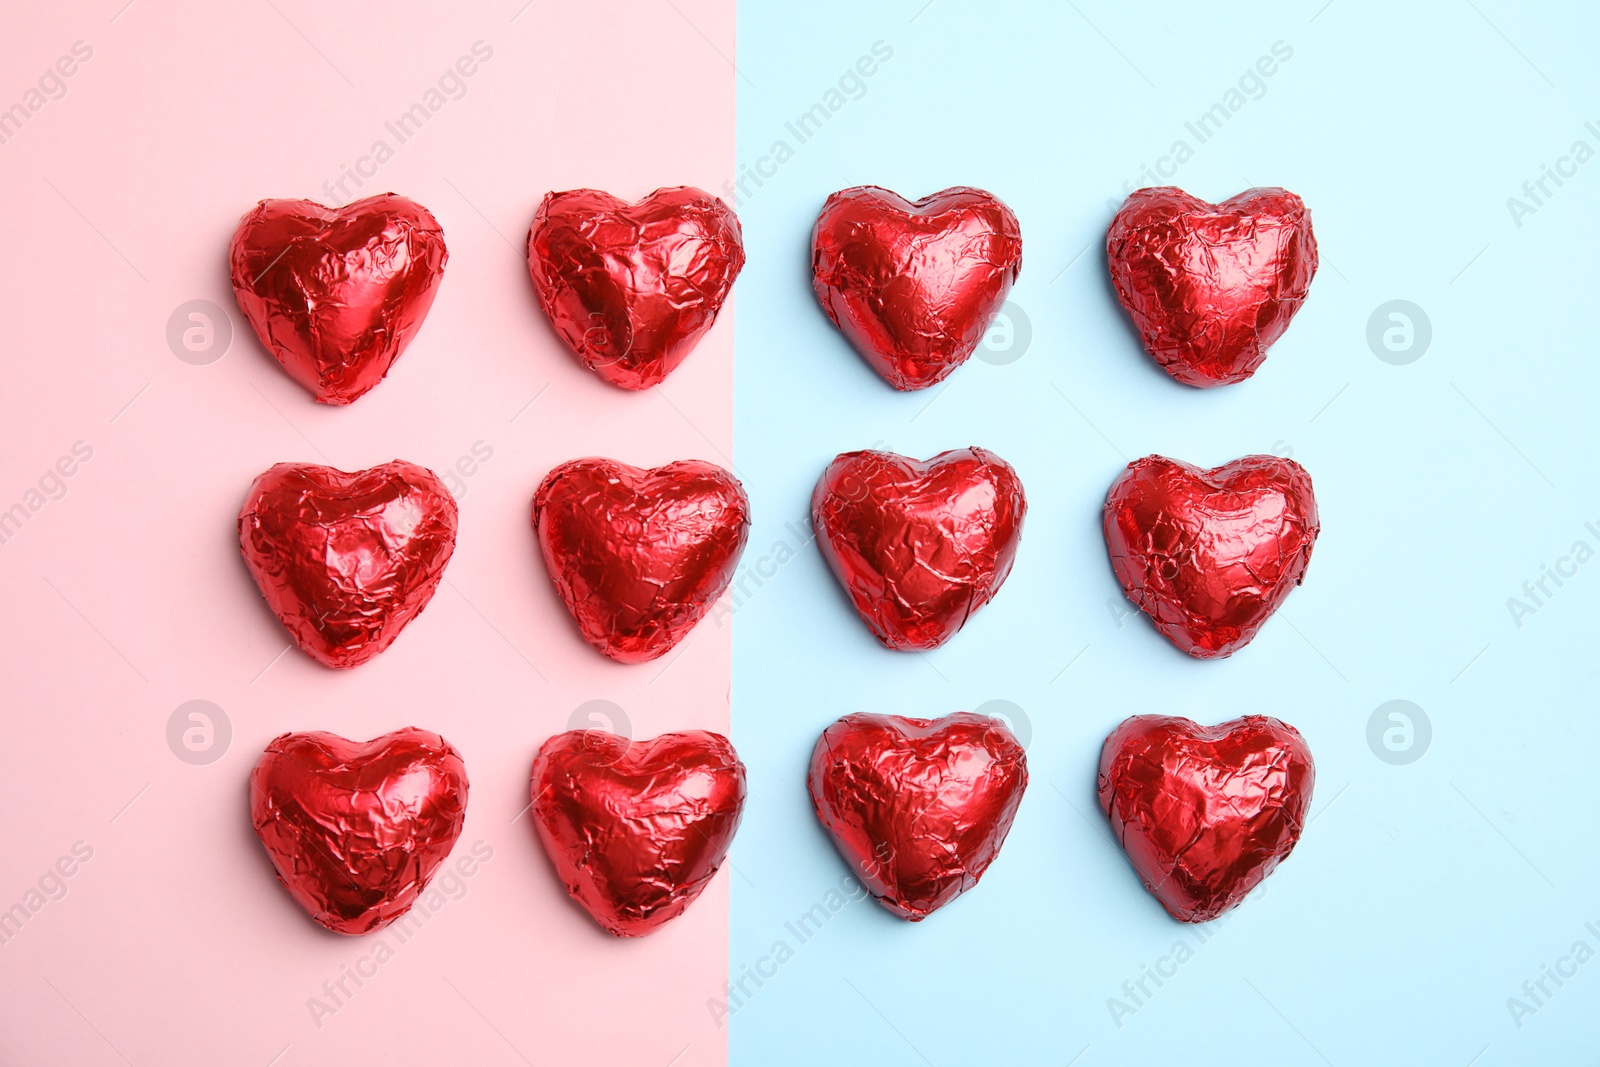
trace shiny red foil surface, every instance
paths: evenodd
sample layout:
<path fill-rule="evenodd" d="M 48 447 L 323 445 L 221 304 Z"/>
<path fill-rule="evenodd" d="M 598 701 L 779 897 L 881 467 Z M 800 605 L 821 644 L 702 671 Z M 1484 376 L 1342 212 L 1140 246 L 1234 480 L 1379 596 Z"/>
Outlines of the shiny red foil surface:
<path fill-rule="evenodd" d="M 303 652 L 329 667 L 346 668 L 362 664 L 387 648 L 432 598 L 454 548 L 459 512 L 452 496 L 431 470 L 398 460 L 352 474 L 319 465 L 281 463 L 255 478 L 239 515 L 238 526 L 243 559 L 271 609 Z"/>
<path fill-rule="evenodd" d="M 1008 206 L 988 192 L 966 187 L 950 188 L 913 202 L 877 186 L 844 189 L 829 196 L 814 226 L 812 245 L 813 287 L 824 310 L 869 364 L 897 390 L 917 390 L 940 382 L 973 354 L 1020 272 L 1022 248 L 1020 225 Z"/>
<path fill-rule="evenodd" d="M 1107 237 L 1107 256 L 1117 296 L 1134 321 L 1145 348 L 1172 377 L 1189 386 L 1210 387 L 1246 380 L 1258 369 L 1305 300 L 1319 260 L 1309 212 L 1298 196 L 1279 188 L 1252 188 L 1219 204 L 1209 204 L 1173 187 L 1144 188 L 1130 195 L 1111 223 Z"/>
<path fill-rule="evenodd" d="M 1128 598 L 1151 618 L 1158 630 L 1183 651 L 1198 658 L 1226 657 L 1250 642 L 1260 628 L 1303 579 L 1320 526 L 1310 475 L 1292 459 L 1252 454 L 1210 471 L 1154 454 L 1130 464 L 1110 487 L 1104 510 L 1104 532 L 1113 569 Z"/>
<path fill-rule="evenodd" d="M 1021 481 L 1012 467 L 993 453 L 977 447 L 944 452 L 925 462 L 878 450 L 837 455 L 816 485 L 812 502 L 813 521 L 820 550 L 859 614 L 882 643 L 895 650 L 928 650 L 946 643 L 976 611 L 994 597 L 1012 568 L 1027 507 Z"/>
<path fill-rule="evenodd" d="M 532 522 L 543 558 L 558 595 L 573 616 L 584 639 L 608 657 L 626 663 L 644 662 L 663 655 L 685 637 L 730 584 L 748 536 L 751 509 L 742 486 L 732 474 L 713 464 L 697 460 L 681 461 L 647 471 L 601 457 L 568 461 L 550 472 L 534 495 Z"/>
<path fill-rule="evenodd" d="M 527 239 L 527 262 L 538 300 L 558 334 L 583 364 L 609 383 L 633 391 L 657 385 L 683 361 L 714 322 L 745 260 L 740 224 L 733 211 L 718 198 L 692 187 L 661 188 L 633 205 L 599 190 L 585 189 L 547 193 L 536 214 Z"/>
<path fill-rule="evenodd" d="M 388 192 L 333 209 L 308 200 L 264 200 L 244 216 L 232 240 L 230 258 L 232 283 L 241 310 L 270 354 L 322 404 L 349 404 L 381 381 L 417 333 L 435 297 L 448 257 L 441 228 L 425 207 Z"/>
<path fill-rule="evenodd" d="M 283 734 L 271 741 L 250 775 L 251 821 L 286 890 L 318 923 L 338 933 L 352 935 L 380 929 L 407 913 L 458 839 L 464 822 L 468 783 L 461 755 L 438 734 L 407 727 L 361 744 L 324 732 Z"/>
<path fill-rule="evenodd" d="M 1249 716 L 1207 728 L 1184 718 L 1147 715 L 1127 719 L 1104 741 L 1098 779 L 1099 798 L 1116 835 L 1145 886 L 1173 917 L 1185 922 L 1208 922 L 1234 907 L 1290 854 L 1300 836 L 1312 798 L 1315 774 L 1311 753 L 1296 729 L 1270 716 Z"/>
<path fill-rule="evenodd" d="M 725 858 L 738 827 L 746 794 L 746 773 L 731 744 L 723 736 L 701 730 L 666 734 L 647 741 L 634 741 L 605 731 L 572 731 L 549 738 L 536 757 L 531 780 L 532 811 L 539 838 L 567 892 L 607 931 L 619 937 L 642 937 L 684 912 L 708 885 Z"/>
<path fill-rule="evenodd" d="M 964 712 L 933 720 L 871 714 L 851 714 L 830 725 L 819 738 L 811 758 L 808 787 L 818 819 L 834 840 L 839 852 L 875 899 L 898 918 L 919 921 L 976 885 L 1004 844 L 1028 781 L 1024 749 L 1002 720 Z"/>

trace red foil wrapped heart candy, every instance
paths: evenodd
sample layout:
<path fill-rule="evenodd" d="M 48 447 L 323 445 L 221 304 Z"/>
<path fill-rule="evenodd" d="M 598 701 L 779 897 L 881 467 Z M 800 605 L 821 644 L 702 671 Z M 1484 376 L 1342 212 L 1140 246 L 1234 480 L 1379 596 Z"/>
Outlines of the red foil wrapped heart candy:
<path fill-rule="evenodd" d="M 1021 481 L 1009 463 L 981 447 L 948 451 L 923 462 L 887 452 L 861 451 L 838 455 L 815 487 L 811 508 L 819 548 L 862 619 L 883 644 L 895 650 L 929 650 L 949 640 L 979 608 L 993 598 L 1010 572 L 1020 540 L 1026 502 Z"/>
<path fill-rule="evenodd" d="M 335 405 L 349 404 L 381 381 L 417 333 L 434 298 L 448 258 L 441 227 L 425 207 L 388 192 L 333 209 L 308 200 L 263 200 L 243 218 L 231 242 L 231 279 L 241 311 L 271 355 L 320 402 Z"/>
<path fill-rule="evenodd" d="M 551 737 L 541 748 L 531 773 L 532 811 L 540 840 L 568 893 L 605 929 L 618 937 L 642 937 L 682 913 L 704 891 L 725 858 L 738 827 L 746 794 L 746 771 L 726 737 L 703 731 L 671 733 L 643 742 L 602 731 L 572 731 Z"/>
<path fill-rule="evenodd" d="M 634 205 L 599 190 L 585 189 L 547 193 L 536 214 L 527 239 L 527 262 L 538 300 L 558 334 L 585 366 L 613 385 L 637 391 L 658 384 L 682 362 L 713 323 L 745 261 L 741 230 L 734 212 L 719 199 L 694 187 L 660 188 Z"/>
<path fill-rule="evenodd" d="M 662 655 L 684 638 L 729 585 L 749 534 L 749 502 L 739 481 L 726 470 L 701 460 L 680 461 L 648 471 L 599 457 L 566 462 L 549 473 L 535 494 L 532 521 L 544 560 L 557 592 L 588 642 L 608 657 L 626 663 L 644 662 Z"/>
<path fill-rule="evenodd" d="M 1268 348 L 1282 335 L 1305 300 L 1319 260 L 1309 212 L 1298 196 L 1279 188 L 1252 188 L 1219 204 L 1209 204 L 1173 187 L 1145 188 L 1130 195 L 1112 221 L 1107 237 L 1107 256 L 1117 296 L 1134 321 L 1145 348 L 1172 377 L 1190 386 L 1207 387 L 1244 381 L 1266 360 Z"/>
<path fill-rule="evenodd" d="M 1225 657 L 1247 644 L 1303 578 L 1320 526 L 1310 475 L 1296 461 L 1254 454 L 1208 471 L 1154 454 L 1130 464 L 1111 486 L 1104 508 L 1103 526 L 1113 569 L 1128 598 L 1151 618 L 1158 630 L 1183 651 L 1198 658 Z"/>
<path fill-rule="evenodd" d="M 1296 729 L 1272 717 L 1249 716 L 1207 728 L 1184 718 L 1146 715 L 1128 718 L 1104 741 L 1098 777 L 1099 798 L 1116 836 L 1144 884 L 1172 916 L 1184 922 L 1207 922 L 1236 906 L 1289 855 L 1300 837 L 1312 797 L 1315 775 L 1311 752 Z"/>
<path fill-rule="evenodd" d="M 361 744 L 324 732 L 283 734 L 271 741 L 250 775 L 251 821 L 286 890 L 318 923 L 340 934 L 361 934 L 382 928 L 408 912 L 455 844 L 464 822 L 468 783 L 461 755 L 439 735 L 408 727 Z"/>
<path fill-rule="evenodd" d="M 1012 824 L 1028 781 L 1024 749 L 1002 720 L 965 712 L 934 720 L 856 713 L 837 720 L 823 732 L 812 753 L 808 783 L 817 818 L 832 836 L 840 853 L 878 902 L 898 917 L 917 922 L 975 886 L 998 854 Z"/>
<path fill-rule="evenodd" d="M 351 473 L 313 464 L 278 464 L 255 478 L 237 520 L 244 561 L 270 607 L 301 649 L 326 667 L 345 668 L 362 664 L 384 650 L 431 600 L 454 548 L 458 514 L 454 498 L 430 470 L 399 460 Z"/>
<path fill-rule="evenodd" d="M 865 186 L 840 190 L 828 198 L 814 226 L 812 245 L 813 286 L 824 311 L 871 366 L 897 390 L 923 389 L 944 379 L 973 354 L 1020 272 L 1022 248 L 1019 222 L 1008 207 L 992 194 L 973 188 L 953 187 L 912 202 L 884 188 Z"/>

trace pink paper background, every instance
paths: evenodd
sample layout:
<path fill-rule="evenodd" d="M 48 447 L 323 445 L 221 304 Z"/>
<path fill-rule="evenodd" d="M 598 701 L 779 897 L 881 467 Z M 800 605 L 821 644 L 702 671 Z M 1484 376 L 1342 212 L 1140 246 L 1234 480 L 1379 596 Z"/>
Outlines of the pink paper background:
<path fill-rule="evenodd" d="M 726 1051 L 703 1006 L 726 976 L 728 871 L 684 917 L 642 942 L 610 939 L 564 897 L 521 810 L 534 750 L 588 699 L 616 701 L 641 737 L 676 728 L 728 729 L 729 631 L 705 624 L 665 661 L 622 668 L 582 645 L 538 562 L 527 519 L 533 487 L 556 462 L 591 453 L 649 465 L 692 456 L 731 464 L 733 339 L 731 310 L 663 389 L 631 395 L 602 384 L 561 350 L 534 303 L 519 249 L 537 201 L 546 190 L 592 185 L 632 198 L 669 183 L 719 190 L 733 169 L 733 1 L 322 5 L 300 0 L 99 2 L 19 8 L 4 28 L 2 109 L 81 39 L 94 54 L 0 151 L 0 298 L 4 311 L 7 388 L 0 395 L 0 511 L 19 501 L 81 439 L 94 453 L 0 550 L 0 661 L 6 724 L 0 779 L 0 911 L 19 901 L 80 840 L 94 853 L 0 950 L 0 1063 L 722 1064 Z M 244 779 L 266 740 L 285 730 L 324 729 L 361 739 L 411 723 L 441 732 L 464 753 L 472 785 L 459 857 L 482 839 L 494 857 L 319 1028 L 306 1002 L 377 945 L 323 932 L 279 888 L 247 822 Z M 232 304 L 224 254 L 237 218 L 260 197 L 313 197 L 382 138 L 397 151 L 352 197 L 394 189 L 430 207 L 445 229 L 451 262 L 428 320 L 387 381 L 350 408 L 320 408 L 265 355 Z M 463 484 L 459 546 L 436 599 L 381 658 L 351 672 L 329 672 L 291 648 L 239 561 L 233 520 L 251 477 L 278 460 L 315 461 L 353 470 L 400 456 L 443 472 L 478 446 L 494 452 Z M 173 308 L 202 297 L 233 313 L 232 349 L 207 367 L 180 362 L 164 338 Z M 231 748 L 209 766 L 180 762 L 165 739 L 169 715 L 190 699 L 214 700 L 233 724 Z M 405 145 L 385 129 L 480 40 L 494 53 Z"/>

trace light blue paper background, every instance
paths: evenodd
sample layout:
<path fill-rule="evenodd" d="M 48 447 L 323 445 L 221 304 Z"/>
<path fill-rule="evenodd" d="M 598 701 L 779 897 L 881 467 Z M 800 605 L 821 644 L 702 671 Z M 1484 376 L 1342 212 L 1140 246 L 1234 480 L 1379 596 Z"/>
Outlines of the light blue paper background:
<path fill-rule="evenodd" d="M 1590 560 L 1517 626 L 1506 603 L 1600 527 L 1593 316 L 1600 161 L 1588 161 L 1517 225 L 1506 202 L 1582 140 L 1600 150 L 1595 8 L 1577 3 L 1150 3 L 742 3 L 739 8 L 739 163 L 754 168 L 781 138 L 794 153 L 738 195 L 750 261 L 738 284 L 736 463 L 757 514 L 734 611 L 733 738 L 750 771 L 753 792 L 734 852 L 732 975 L 768 971 L 725 1021 L 736 1067 L 779 1064 L 1567 1064 L 1593 1060 L 1600 961 L 1590 961 L 1536 1005 L 1522 991 L 1581 940 L 1600 952 L 1596 804 L 1595 606 L 1600 603 L 1600 562 Z M 803 779 L 816 734 L 838 715 L 861 710 L 934 717 L 994 700 L 1014 701 L 1031 727 L 1029 790 L 1006 846 L 980 886 L 922 924 L 900 923 L 869 901 L 850 902 L 803 944 L 788 928 L 847 873 L 812 816 Z M 1103 735 L 1134 713 L 1175 713 L 1210 722 L 1248 713 L 1276 714 L 1302 729 L 1318 760 L 1314 817 L 1293 857 L 1203 944 L 1141 888 L 1093 802 L 1094 770 Z M 824 318 L 809 290 L 809 226 L 831 190 L 871 182 L 917 197 L 956 183 L 991 189 L 1021 217 L 1026 258 L 1013 299 L 1032 326 L 1028 347 L 969 362 L 942 388 L 900 395 L 876 378 Z M 1121 604 L 1097 525 L 1105 489 L 1126 461 L 1154 451 L 1205 465 L 1276 450 L 1313 473 L 1324 526 L 1306 582 L 1249 647 L 1224 662 L 1189 661 Z M 1018 468 L 1031 502 L 1018 564 L 1001 594 L 946 647 L 925 657 L 883 651 L 854 616 L 805 533 L 811 486 L 835 452 L 875 445 L 918 456 L 977 443 Z M 1254 380 L 1207 392 L 1176 385 L 1143 354 L 1106 281 L 1102 235 L 1125 184 L 1174 184 L 1214 201 L 1253 185 L 1285 185 L 1311 205 L 1323 260 L 1308 302 Z M 1391 699 L 1415 701 L 1432 723 L 1431 745 L 1417 762 L 1391 766 L 1368 747 L 1368 718 Z M 1392 366 L 1368 347 L 1368 318 L 1393 298 L 1421 306 L 1433 336 L 1420 360 Z M 893 53 L 803 145 L 787 128 L 881 40 Z M 1293 51 L 1203 145 L 1186 129 L 1278 43 Z M 1183 940 L 1194 954 L 1117 1025 L 1107 1002 Z M 1167 180 L 1139 177 L 1181 138 L 1195 153 Z M 1538 1010 L 1513 1021 L 1511 996 Z M 793 958 L 763 961 L 782 940 Z"/>

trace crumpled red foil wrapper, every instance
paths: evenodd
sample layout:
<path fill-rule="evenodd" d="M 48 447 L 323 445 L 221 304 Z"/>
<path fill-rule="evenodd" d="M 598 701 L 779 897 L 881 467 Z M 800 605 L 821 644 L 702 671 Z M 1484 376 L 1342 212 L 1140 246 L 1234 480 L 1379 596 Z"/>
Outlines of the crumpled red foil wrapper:
<path fill-rule="evenodd" d="M 419 330 L 437 291 L 448 257 L 441 228 L 427 209 L 404 197 L 388 192 L 333 209 L 308 200 L 265 199 L 243 218 L 230 244 L 231 281 L 241 310 L 268 351 L 319 403 L 349 405 L 382 380 Z"/>
<path fill-rule="evenodd" d="M 1113 569 L 1128 598 L 1151 618 L 1158 630 L 1183 651 L 1197 658 L 1224 658 L 1246 645 L 1303 579 L 1320 526 L 1311 480 L 1305 469 L 1291 459 L 1252 454 L 1210 471 L 1154 454 L 1130 464 L 1109 488 L 1102 522 Z"/>
<path fill-rule="evenodd" d="M 250 775 L 250 807 L 253 826 L 286 889 L 314 920 L 339 934 L 356 935 L 380 929 L 407 913 L 458 839 L 464 823 L 468 783 L 462 756 L 438 734 L 407 727 L 360 744 L 326 732 L 286 733 L 271 741 Z"/>
<path fill-rule="evenodd" d="M 1309 212 L 1298 196 L 1280 188 L 1253 188 L 1218 204 L 1208 204 L 1174 187 L 1143 188 L 1130 195 L 1111 223 L 1107 237 L 1108 262 L 1118 298 L 1135 323 L 1145 348 L 1172 377 L 1189 386 L 1208 387 L 1243 381 L 1253 375 L 1304 302 L 1319 261 Z"/>
<path fill-rule="evenodd" d="M 820 550 L 862 619 L 885 646 L 898 650 L 931 650 L 950 640 L 976 611 L 994 597 L 1012 568 L 1027 507 L 1022 484 L 1014 469 L 997 455 L 979 447 L 944 452 L 925 462 L 879 450 L 842 453 L 826 468 L 813 493 L 812 516 Z"/>
<path fill-rule="evenodd" d="M 818 819 L 833 838 L 842 857 L 881 906 L 900 918 L 918 922 L 976 885 L 1003 846 L 1028 782 L 1025 751 L 1002 720 L 964 712 L 932 720 L 862 713 L 845 716 L 829 726 L 819 738 L 811 758 L 808 787 Z"/>
<path fill-rule="evenodd" d="M 584 458 L 560 465 L 547 475 L 534 496 L 532 522 L 546 567 L 558 594 L 574 618 L 584 639 L 606 656 L 623 663 L 639 663 L 660 657 L 681 641 L 728 587 L 748 537 L 750 517 L 749 501 L 739 480 L 721 467 L 699 460 L 680 461 L 647 470 L 603 458 Z"/>
<path fill-rule="evenodd" d="M 829 196 L 814 226 L 812 246 L 813 285 L 824 311 L 871 366 L 897 390 L 923 389 L 944 379 L 973 354 L 1020 272 L 1022 247 L 1019 221 L 1006 205 L 987 191 L 956 186 L 912 202 L 885 188 L 862 186 L 842 190 Z"/>
<path fill-rule="evenodd" d="M 694 187 L 661 188 L 633 205 L 597 189 L 547 193 L 535 216 L 527 240 L 527 262 L 538 300 L 560 337 L 585 366 L 613 385 L 636 391 L 656 385 L 682 363 L 714 321 L 745 261 L 741 229 L 735 213 L 717 198 Z"/>
<path fill-rule="evenodd" d="M 1174 918 L 1187 922 L 1207 922 L 1236 906 L 1294 849 L 1305 824 L 1316 777 L 1310 749 L 1296 729 L 1272 717 L 1250 716 L 1206 728 L 1184 718 L 1144 715 L 1125 720 L 1104 742 L 1098 778 L 1099 799 L 1116 835 L 1144 884 Z"/>
<path fill-rule="evenodd" d="M 572 731 L 549 738 L 535 759 L 531 783 L 533 820 L 543 846 L 568 894 L 606 930 L 619 937 L 642 937 L 684 912 L 707 886 L 725 859 L 739 824 L 747 789 L 745 769 L 725 736 L 703 731 L 671 733 L 640 742 L 603 731 Z"/>
<path fill-rule="evenodd" d="M 455 545 L 459 511 L 453 497 L 431 470 L 399 460 L 351 473 L 320 465 L 279 463 L 256 477 L 237 520 L 244 562 L 272 610 L 302 651 L 328 667 L 347 668 L 362 664 L 387 648 L 433 597 Z"/>

